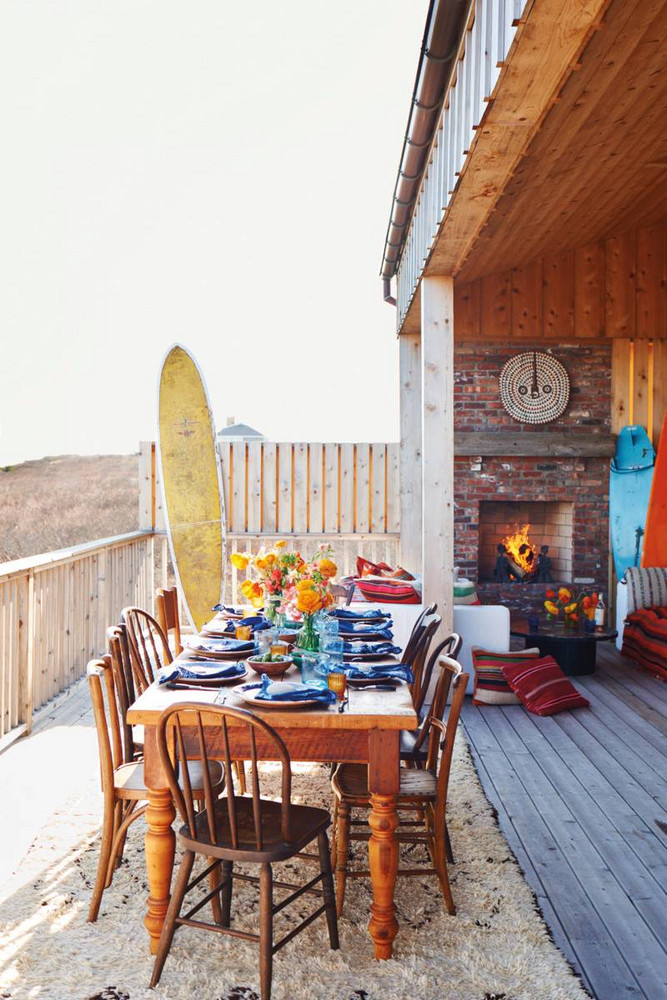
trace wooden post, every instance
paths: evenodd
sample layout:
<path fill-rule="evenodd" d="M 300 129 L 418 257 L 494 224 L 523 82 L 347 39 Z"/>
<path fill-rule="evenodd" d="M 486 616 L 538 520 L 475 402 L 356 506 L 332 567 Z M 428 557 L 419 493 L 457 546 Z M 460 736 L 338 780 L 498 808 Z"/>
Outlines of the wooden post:
<path fill-rule="evenodd" d="M 422 574 L 422 445 L 421 394 L 422 390 L 420 334 L 401 334 L 399 341 L 400 369 L 400 451 L 399 458 L 400 480 L 400 564 L 414 574 Z"/>
<path fill-rule="evenodd" d="M 453 485 L 454 472 L 453 395 L 454 292 L 452 276 L 424 276 L 421 283 L 422 456 L 422 564 L 424 604 L 436 600 L 443 623 L 443 632 L 451 631 L 453 623 Z"/>

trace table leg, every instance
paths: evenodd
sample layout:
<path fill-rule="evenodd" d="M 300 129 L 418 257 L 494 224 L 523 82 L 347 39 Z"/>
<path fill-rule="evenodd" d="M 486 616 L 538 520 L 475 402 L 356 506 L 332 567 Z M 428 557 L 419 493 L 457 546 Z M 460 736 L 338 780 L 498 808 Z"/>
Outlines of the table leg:
<path fill-rule="evenodd" d="M 372 730 L 369 735 L 369 783 L 371 811 L 369 817 L 371 832 L 369 843 L 369 854 L 373 899 L 369 929 L 376 959 L 388 959 L 392 957 L 392 944 L 398 932 L 394 894 L 398 867 L 399 845 L 396 833 L 398 822 L 396 807 L 396 796 L 399 784 L 399 732 Z"/>
<path fill-rule="evenodd" d="M 146 781 L 149 793 L 149 804 L 145 815 L 147 827 L 145 838 L 145 852 L 149 890 L 146 915 L 143 921 L 150 937 L 150 949 L 152 954 L 156 954 L 162 928 L 170 898 L 170 890 L 175 851 L 175 836 L 172 828 L 175 812 L 172 798 L 164 777 L 157 753 L 154 727 L 146 727 L 144 748 Z"/>

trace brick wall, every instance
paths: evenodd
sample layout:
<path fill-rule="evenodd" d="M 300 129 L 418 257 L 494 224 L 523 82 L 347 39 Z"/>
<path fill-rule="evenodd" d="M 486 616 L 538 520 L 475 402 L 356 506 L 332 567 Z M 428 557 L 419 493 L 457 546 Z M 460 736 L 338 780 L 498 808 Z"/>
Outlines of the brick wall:
<path fill-rule="evenodd" d="M 573 582 L 588 586 L 590 581 L 606 590 L 608 541 L 608 458 L 490 457 L 457 457 L 455 461 L 455 561 L 465 576 L 478 580 L 478 532 L 480 500 L 558 501 L 573 503 Z M 555 422 L 544 425 L 522 425 L 512 419 L 500 403 L 498 380 L 503 364 L 517 352 L 543 347 L 529 343 L 496 346 L 487 342 L 479 347 L 465 343 L 455 348 L 455 431 L 511 432 L 515 434 L 552 433 L 559 439 L 611 432 L 611 345 L 606 343 L 554 345 L 553 353 L 565 365 L 571 380 L 570 402 L 564 415 Z M 536 585 L 514 585 L 510 592 L 517 595 L 510 603 L 518 607 L 537 602 Z M 482 598 L 488 601 L 498 598 L 498 584 L 480 584 Z M 532 594 L 518 594 L 523 588 Z"/>

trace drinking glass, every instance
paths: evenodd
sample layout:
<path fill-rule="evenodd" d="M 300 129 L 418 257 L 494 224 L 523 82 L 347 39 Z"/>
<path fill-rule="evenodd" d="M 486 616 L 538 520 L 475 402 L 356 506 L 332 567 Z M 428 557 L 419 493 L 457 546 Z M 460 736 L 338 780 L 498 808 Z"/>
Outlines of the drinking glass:
<path fill-rule="evenodd" d="M 327 676 L 327 682 L 329 689 L 333 691 L 336 695 L 338 702 L 342 702 L 345 697 L 347 686 L 347 675 L 341 670 L 332 669 Z"/>
<path fill-rule="evenodd" d="M 324 688 L 327 686 L 327 672 L 326 663 L 323 658 L 316 653 L 301 653 L 301 670 L 302 682 L 309 685 Z"/>

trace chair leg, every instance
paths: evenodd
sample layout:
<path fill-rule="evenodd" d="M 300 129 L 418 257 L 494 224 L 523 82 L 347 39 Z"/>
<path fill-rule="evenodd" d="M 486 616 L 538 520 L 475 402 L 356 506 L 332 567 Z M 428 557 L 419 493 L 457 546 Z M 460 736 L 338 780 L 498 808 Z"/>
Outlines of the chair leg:
<path fill-rule="evenodd" d="M 221 891 L 221 901 L 222 909 L 220 922 L 223 927 L 229 927 L 231 918 L 231 906 L 233 887 L 233 863 L 230 861 L 222 861 L 222 875 L 223 879 Z"/>
<path fill-rule="evenodd" d="M 435 854 L 436 852 L 435 864 L 441 885 L 447 911 L 453 917 L 456 913 L 456 909 L 450 887 L 446 858 L 445 837 L 446 824 L 444 816 L 436 815 L 436 821 Z"/>
<path fill-rule="evenodd" d="M 121 823 L 114 831 L 114 835 L 108 863 L 106 887 L 110 886 L 115 869 L 119 866 L 121 860 L 128 831 L 133 822 L 145 813 L 147 809 L 147 805 L 142 806 L 139 810 L 135 810 L 136 802 L 132 802 L 132 808 L 128 809 Z"/>
<path fill-rule="evenodd" d="M 260 994 L 261 1000 L 270 1000 L 272 977 L 273 933 L 272 871 L 269 863 L 262 863 L 260 867 Z"/>
<path fill-rule="evenodd" d="M 209 858 L 207 863 L 215 865 L 209 874 L 208 878 L 210 890 L 219 889 L 211 899 L 211 906 L 213 917 L 215 923 L 222 926 L 222 921 L 223 917 L 221 904 L 220 879 L 220 868 L 221 862 L 217 859 L 213 858 Z"/>
<path fill-rule="evenodd" d="M 448 863 L 454 864 L 455 862 L 452 849 L 451 842 L 446 821 L 445 823 L 445 839 L 446 855 L 446 859 Z"/>
<path fill-rule="evenodd" d="M 111 850 L 114 834 L 114 827 L 115 809 L 114 804 L 105 805 L 102 827 L 99 859 L 95 883 L 90 903 L 88 917 L 88 922 L 96 922 L 102 897 L 107 881 L 107 873 L 111 856 Z"/>
<path fill-rule="evenodd" d="M 342 914 L 346 886 L 349 845 L 350 811 L 349 805 L 342 799 L 338 811 L 338 821 L 336 835 L 336 882 L 337 914 L 339 918 Z"/>
<path fill-rule="evenodd" d="M 325 831 L 318 836 L 318 845 L 321 869 L 323 876 L 323 893 L 330 945 L 331 949 L 335 950 L 339 949 L 339 942 L 335 896 L 328 839 Z"/>
<path fill-rule="evenodd" d="M 246 782 L 244 760 L 233 761 L 233 767 L 234 767 L 239 785 L 239 791 L 241 795 L 245 794 L 247 789 Z"/>
<path fill-rule="evenodd" d="M 183 856 L 178 872 L 170 902 L 168 907 L 159 942 L 150 984 L 150 988 L 154 988 L 159 981 L 173 938 L 176 926 L 175 922 L 180 912 L 195 858 L 195 854 L 188 850 Z"/>
<path fill-rule="evenodd" d="M 332 870 L 335 871 L 336 867 L 337 843 L 337 828 L 338 820 L 339 802 L 338 798 L 334 796 L 332 823 L 331 832 L 331 853 L 330 857 Z"/>

